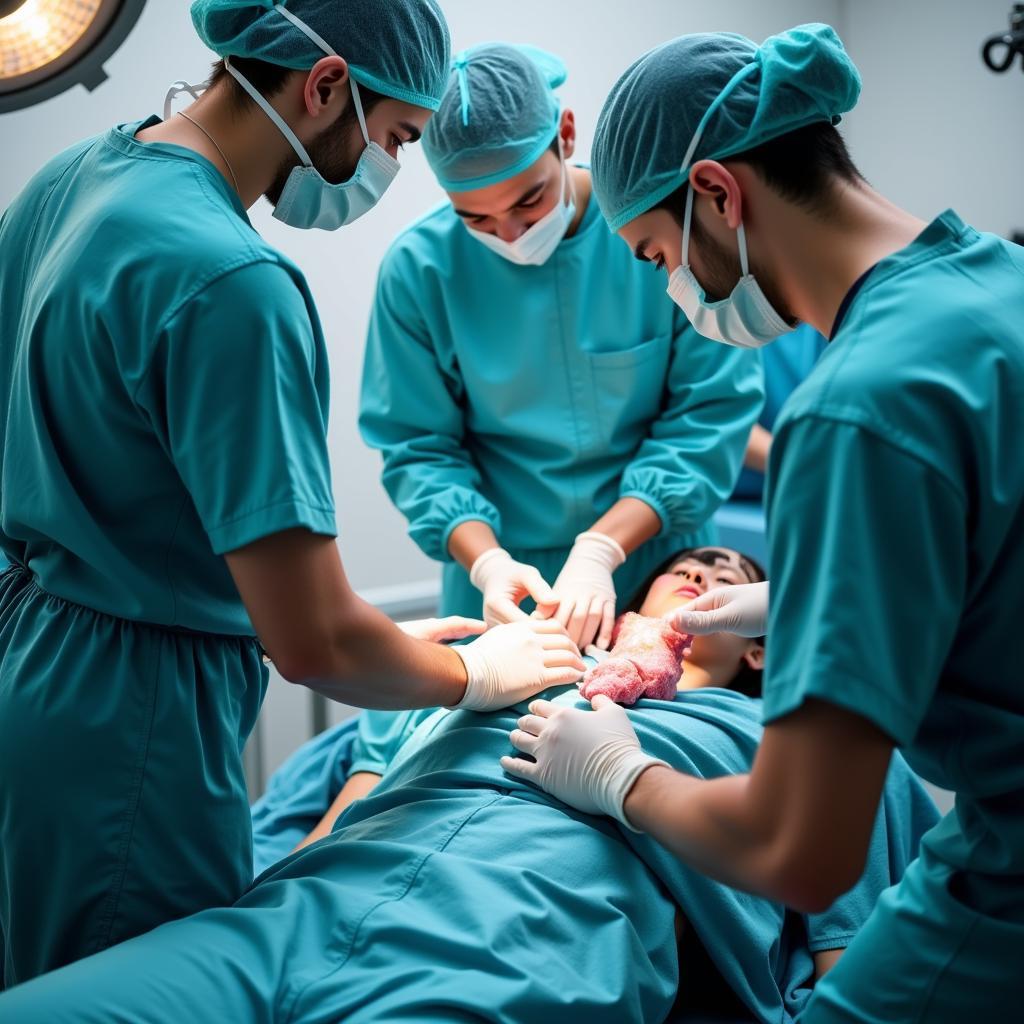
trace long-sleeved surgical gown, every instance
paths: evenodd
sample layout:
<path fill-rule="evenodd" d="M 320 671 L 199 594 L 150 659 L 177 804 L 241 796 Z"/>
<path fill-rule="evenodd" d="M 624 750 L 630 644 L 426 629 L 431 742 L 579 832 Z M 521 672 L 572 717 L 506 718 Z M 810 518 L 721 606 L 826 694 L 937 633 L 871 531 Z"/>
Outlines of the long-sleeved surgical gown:
<path fill-rule="evenodd" d="M 925 778 L 957 794 L 956 807 L 922 840 L 922 852 L 901 884 L 883 896 L 872 918 L 833 971 L 818 985 L 806 1022 L 948 1022 L 969 1020 L 983 1007 L 987 1020 L 1019 1020 L 1024 992 L 1024 690 L 1019 642 L 1024 583 L 1024 249 L 973 229 L 947 210 L 906 247 L 876 264 L 851 300 L 827 350 L 782 412 L 770 461 L 768 498 L 772 602 L 764 693 L 766 720 L 779 719 L 811 698 L 830 702 L 868 719 L 903 748 L 912 766 Z"/>
<path fill-rule="evenodd" d="M 590 528 L 620 497 L 639 497 L 659 514 L 663 531 L 632 555 L 616 576 L 617 591 L 625 601 L 656 565 L 682 547 L 715 539 L 707 521 L 734 487 L 750 430 L 763 402 L 757 354 L 728 348 L 698 336 L 664 293 L 664 276 L 637 262 L 621 240 L 610 233 L 592 199 L 574 236 L 564 239 L 543 266 L 516 266 L 473 240 L 447 202 L 423 217 L 398 237 L 382 264 L 369 332 L 362 387 L 360 426 L 365 442 L 383 452 L 383 484 L 409 524 L 410 535 L 428 556 L 444 562 L 442 613 L 479 616 L 482 598 L 447 552 L 450 534 L 461 523 L 476 519 L 492 525 L 502 545 L 553 582 L 577 534 Z"/>
<path fill-rule="evenodd" d="M 28 185 L 0 221 L 0 432 L 2 439 L 2 549 L 13 564 L 0 581 L 0 981 L 7 987 L 182 915 L 235 900 L 252 879 L 251 830 L 241 753 L 262 701 L 267 679 L 259 645 L 222 554 L 292 526 L 333 536 L 334 515 L 325 435 L 328 399 L 326 349 L 311 297 L 298 269 L 260 239 L 235 194 L 211 163 L 189 149 L 135 140 L 140 124 L 129 123 L 55 157 Z"/>

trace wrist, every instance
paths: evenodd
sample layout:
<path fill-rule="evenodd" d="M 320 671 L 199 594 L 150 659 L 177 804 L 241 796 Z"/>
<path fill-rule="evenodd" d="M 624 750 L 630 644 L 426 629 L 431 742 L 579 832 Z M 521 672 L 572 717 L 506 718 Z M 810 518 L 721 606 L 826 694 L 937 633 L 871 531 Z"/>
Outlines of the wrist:
<path fill-rule="evenodd" d="M 606 534 L 596 531 L 587 531 L 575 537 L 574 548 L 586 552 L 588 556 L 597 560 L 611 573 L 626 561 L 626 552 L 618 541 Z"/>
<path fill-rule="evenodd" d="M 632 831 L 641 833 L 647 831 L 648 809 L 658 800 L 657 795 L 664 780 L 677 773 L 667 763 L 650 756 L 645 763 L 637 768 L 623 791 L 623 797 L 620 812 L 617 816 L 622 823 Z"/>
<path fill-rule="evenodd" d="M 439 646 L 446 658 L 450 659 L 451 667 L 445 683 L 445 693 L 443 699 L 439 702 L 440 706 L 450 709 L 454 709 L 463 705 L 470 690 L 471 671 L 464 654 L 469 645 L 459 645 L 451 647 Z"/>
<path fill-rule="evenodd" d="M 485 655 L 471 644 L 454 646 L 450 650 L 456 654 L 461 661 L 466 679 L 461 696 L 457 702 L 445 705 L 448 709 L 477 710 L 486 704 L 490 689 L 490 675 L 489 666 Z"/>
<path fill-rule="evenodd" d="M 480 554 L 473 562 L 469 571 L 469 575 L 472 585 L 482 592 L 485 588 L 489 577 L 495 566 L 512 561 L 511 555 L 504 549 L 500 547 L 492 547 Z"/>

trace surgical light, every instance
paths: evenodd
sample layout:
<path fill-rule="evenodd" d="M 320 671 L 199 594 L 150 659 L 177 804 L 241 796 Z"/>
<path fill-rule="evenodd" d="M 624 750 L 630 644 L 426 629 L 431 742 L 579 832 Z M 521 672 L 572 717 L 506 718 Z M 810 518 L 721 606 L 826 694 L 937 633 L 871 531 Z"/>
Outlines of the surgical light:
<path fill-rule="evenodd" d="M 144 5 L 144 0 L 0 0 L 0 113 L 37 103 L 77 84 L 93 90 L 106 79 L 102 64 L 120 44 L 134 25 Z"/>

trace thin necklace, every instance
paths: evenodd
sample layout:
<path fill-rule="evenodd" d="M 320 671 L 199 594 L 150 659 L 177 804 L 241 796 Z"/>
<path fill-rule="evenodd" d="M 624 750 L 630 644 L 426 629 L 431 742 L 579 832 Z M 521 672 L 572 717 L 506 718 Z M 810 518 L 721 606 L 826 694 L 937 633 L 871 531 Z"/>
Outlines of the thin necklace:
<path fill-rule="evenodd" d="M 240 192 L 236 175 L 229 161 L 224 152 L 217 142 L 209 132 L 204 127 L 182 110 L 178 113 L 197 128 L 206 136 L 216 149 L 222 158 L 230 173 L 233 181 L 236 192 Z"/>

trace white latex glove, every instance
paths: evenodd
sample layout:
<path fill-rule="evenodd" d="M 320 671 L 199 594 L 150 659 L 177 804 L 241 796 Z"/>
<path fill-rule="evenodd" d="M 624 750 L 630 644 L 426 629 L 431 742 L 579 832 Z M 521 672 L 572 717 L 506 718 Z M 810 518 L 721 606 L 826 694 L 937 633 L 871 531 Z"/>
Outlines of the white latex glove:
<path fill-rule="evenodd" d="M 724 632 L 750 638 L 760 637 L 766 635 L 769 609 L 769 583 L 764 581 L 719 588 L 708 592 L 670 613 L 665 617 L 678 632 L 687 634 L 700 635 Z"/>
<path fill-rule="evenodd" d="M 462 639 L 484 633 L 488 627 L 484 621 L 457 616 L 450 616 L 443 618 L 432 618 L 395 623 L 401 630 L 416 639 L 437 643 Z"/>
<path fill-rule="evenodd" d="M 625 816 L 623 804 L 637 777 L 649 766 L 667 764 L 644 753 L 626 711 L 603 694 L 593 699 L 593 711 L 557 706 L 548 701 L 538 700 L 530 704 L 530 714 L 519 719 L 518 728 L 509 734 L 513 746 L 536 759 L 535 763 L 507 756 L 501 759 L 502 767 L 511 774 L 531 781 L 563 802 L 586 813 L 609 815 L 636 832 Z"/>
<path fill-rule="evenodd" d="M 586 667 L 577 649 L 559 624 L 553 620 L 527 620 L 496 626 L 470 644 L 452 647 L 463 659 L 468 678 L 465 695 L 456 707 L 469 710 L 486 711 L 500 709 L 524 700 L 549 687 L 578 681 Z"/>
<path fill-rule="evenodd" d="M 528 618 L 518 606 L 528 595 L 543 609 L 547 610 L 558 603 L 554 594 L 537 569 L 529 565 L 515 561 L 508 552 L 501 548 L 493 548 L 486 551 L 477 558 L 470 569 L 470 580 L 484 595 L 484 618 L 489 626 Z"/>
<path fill-rule="evenodd" d="M 567 630 L 570 636 L 581 649 L 595 642 L 598 648 L 607 649 L 610 643 L 615 620 L 616 594 L 611 573 L 626 561 L 626 553 L 615 540 L 601 533 L 585 532 L 577 537 L 568 557 L 553 586 L 559 604 L 554 616 Z"/>

